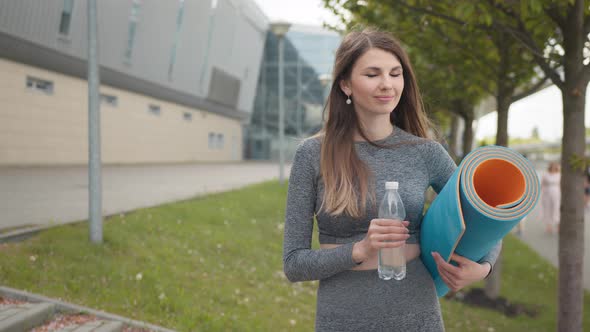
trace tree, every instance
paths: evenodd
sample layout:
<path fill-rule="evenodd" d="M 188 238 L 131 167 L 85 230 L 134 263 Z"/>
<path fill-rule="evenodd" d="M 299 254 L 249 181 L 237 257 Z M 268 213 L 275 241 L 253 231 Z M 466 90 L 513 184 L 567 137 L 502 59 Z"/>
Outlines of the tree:
<path fill-rule="evenodd" d="M 463 156 L 471 150 L 473 139 L 472 123 L 475 119 L 474 109 L 476 104 L 494 88 L 490 86 L 495 83 L 489 80 L 491 73 L 481 69 L 477 58 L 486 58 L 494 55 L 484 51 L 489 47 L 484 43 L 490 43 L 485 39 L 465 38 L 465 34 L 457 29 L 450 31 L 445 31 L 445 27 L 432 20 L 425 20 L 423 15 L 414 15 L 410 10 L 392 11 L 390 6 L 379 1 L 335 1 L 325 0 L 325 4 L 343 17 L 341 10 L 349 13 L 348 17 L 344 22 L 349 29 L 358 25 L 366 25 L 377 26 L 381 29 L 391 31 L 400 38 L 409 54 L 417 75 L 427 109 L 430 114 L 436 113 L 455 114 L 462 118 L 466 123 L 463 138 Z M 461 42 L 461 47 L 449 44 Z M 455 146 L 455 142 L 451 142 L 451 146 Z"/>
<path fill-rule="evenodd" d="M 531 134 L 531 138 L 535 140 L 539 140 L 540 138 L 539 132 L 539 128 L 536 126 L 532 129 Z"/>

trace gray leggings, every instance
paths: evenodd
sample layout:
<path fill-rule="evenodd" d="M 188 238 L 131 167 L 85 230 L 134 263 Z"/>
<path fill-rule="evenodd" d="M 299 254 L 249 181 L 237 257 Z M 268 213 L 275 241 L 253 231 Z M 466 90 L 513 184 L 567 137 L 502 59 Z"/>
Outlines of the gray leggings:
<path fill-rule="evenodd" d="M 373 331 L 436 332 L 445 331 L 439 303 L 431 277 L 420 259 L 416 258 L 407 263 L 407 277 L 401 281 L 384 281 L 379 279 L 376 270 L 355 271 L 349 270 L 320 281 L 317 297 L 317 307 L 315 328 L 317 332 L 332 331 L 344 332 L 349 331 L 361 331 L 366 332 Z"/>

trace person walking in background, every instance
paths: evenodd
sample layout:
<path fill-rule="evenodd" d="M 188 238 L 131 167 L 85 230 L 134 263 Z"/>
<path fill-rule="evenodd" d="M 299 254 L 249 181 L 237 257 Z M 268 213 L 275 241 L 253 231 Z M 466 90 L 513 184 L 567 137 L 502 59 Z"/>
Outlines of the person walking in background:
<path fill-rule="evenodd" d="M 558 162 L 550 162 L 547 171 L 542 177 L 541 183 L 542 189 L 542 205 L 543 215 L 542 213 L 546 233 L 553 234 L 559 229 L 560 207 L 560 197 L 561 199 L 560 182 L 561 177 L 560 170 L 560 166 Z"/>
<path fill-rule="evenodd" d="M 586 170 L 585 175 L 585 208 L 586 210 L 590 209 L 590 168 L 589 166 Z"/>
<path fill-rule="evenodd" d="M 440 306 L 432 278 L 420 258 L 420 233 L 425 191 L 431 186 L 438 194 L 456 169 L 455 163 L 439 143 L 428 137 L 430 125 L 423 107 L 417 83 L 407 54 L 390 34 L 369 29 L 361 32 L 352 32 L 345 36 L 336 54 L 332 84 L 326 110 L 328 116 L 320 133 L 303 141 L 296 151 L 289 180 L 284 233 L 283 263 L 285 275 L 292 282 L 320 280 L 317 292 L 315 331 L 376 331 L 435 332 L 444 331 Z M 454 253 L 451 258 L 457 265 L 448 263 L 437 253 L 432 253 L 444 282 L 454 291 L 485 278 L 489 274 L 501 248 L 501 242 L 477 263 Z M 399 247 L 405 245 L 407 277 L 401 280 L 380 280 L 377 271 L 379 249 Z M 399 181 L 401 199 L 406 209 L 406 220 L 378 219 L 377 204 L 384 198 L 386 181 Z M 318 222 L 320 249 L 311 249 L 314 217 Z"/>

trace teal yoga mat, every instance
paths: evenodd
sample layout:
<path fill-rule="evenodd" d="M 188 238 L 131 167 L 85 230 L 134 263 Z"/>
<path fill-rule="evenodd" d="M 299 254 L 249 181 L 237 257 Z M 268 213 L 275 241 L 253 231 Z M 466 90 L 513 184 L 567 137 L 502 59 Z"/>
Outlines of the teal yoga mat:
<path fill-rule="evenodd" d="M 484 257 L 513 227 L 532 211 L 540 197 L 540 185 L 538 176 L 531 163 L 525 158 L 514 150 L 498 146 L 486 146 L 474 150 L 466 156 L 429 208 L 422 222 L 420 240 L 421 258 L 433 278 L 439 297 L 443 296 L 450 290 L 439 276 L 436 264 L 430 252 L 436 251 L 448 262 L 453 252 L 477 262 Z"/>

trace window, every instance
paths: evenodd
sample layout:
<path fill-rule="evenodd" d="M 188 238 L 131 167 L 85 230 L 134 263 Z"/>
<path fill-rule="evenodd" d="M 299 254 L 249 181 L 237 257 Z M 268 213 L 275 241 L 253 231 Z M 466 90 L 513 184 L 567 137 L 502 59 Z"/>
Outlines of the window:
<path fill-rule="evenodd" d="M 113 95 L 104 94 L 100 94 L 100 100 L 101 104 L 107 105 L 111 107 L 117 107 L 118 105 L 118 97 Z"/>
<path fill-rule="evenodd" d="M 209 149 L 215 150 L 219 150 L 223 149 L 224 145 L 224 134 L 210 132 L 209 135 Z"/>
<path fill-rule="evenodd" d="M 215 133 L 210 132 L 208 137 L 209 137 L 208 141 L 208 145 L 209 149 L 215 149 L 215 140 L 216 136 Z"/>
<path fill-rule="evenodd" d="M 161 114 L 161 110 L 159 105 L 151 104 L 150 103 L 148 110 L 151 114 L 159 116 Z"/>
<path fill-rule="evenodd" d="M 63 35 L 69 35 L 70 27 L 71 20 L 74 2 L 74 0 L 63 0 L 63 8 L 60 21 L 59 29 L 59 33 Z"/>
<path fill-rule="evenodd" d="M 131 61 L 133 47 L 138 19 L 138 15 L 140 10 L 141 0 L 133 0 L 132 5 L 131 12 L 129 16 L 128 36 L 126 49 L 125 53 L 125 57 L 127 61 Z"/>
<path fill-rule="evenodd" d="M 176 32 L 175 32 L 173 45 L 171 50 L 170 59 L 168 70 L 168 80 L 172 81 L 174 65 L 175 64 L 177 47 L 179 41 L 184 11 L 184 0 L 179 0 L 179 8 L 177 16 L 176 25 Z"/>
<path fill-rule="evenodd" d="M 29 89 L 33 91 L 39 91 L 49 95 L 53 94 L 53 82 L 36 78 L 28 76 L 26 80 L 26 87 Z"/>
<path fill-rule="evenodd" d="M 188 121 L 192 121 L 192 113 L 188 112 L 184 112 L 183 115 L 184 120 Z"/>

